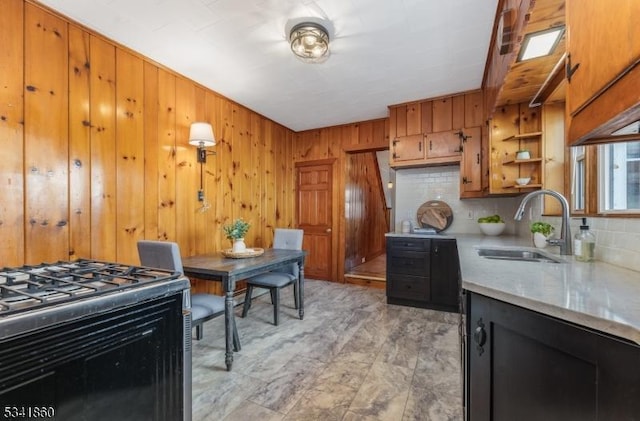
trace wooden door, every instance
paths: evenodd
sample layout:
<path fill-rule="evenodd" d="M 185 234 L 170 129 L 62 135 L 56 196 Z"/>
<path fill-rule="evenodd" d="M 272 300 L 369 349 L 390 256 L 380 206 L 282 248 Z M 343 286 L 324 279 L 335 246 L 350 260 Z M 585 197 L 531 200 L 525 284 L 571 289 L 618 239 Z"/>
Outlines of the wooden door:
<path fill-rule="evenodd" d="M 305 263 L 305 277 L 326 280 L 331 280 L 332 256 L 332 180 L 333 163 L 309 163 L 301 163 L 296 166 L 296 195 L 297 223 L 299 229 L 304 229 L 303 249 L 307 251 Z"/>

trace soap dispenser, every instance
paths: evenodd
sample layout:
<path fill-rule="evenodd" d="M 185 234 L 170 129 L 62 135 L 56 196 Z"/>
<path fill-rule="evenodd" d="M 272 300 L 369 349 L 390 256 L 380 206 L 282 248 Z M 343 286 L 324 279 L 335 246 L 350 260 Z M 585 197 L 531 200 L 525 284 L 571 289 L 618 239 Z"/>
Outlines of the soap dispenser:
<path fill-rule="evenodd" d="M 595 240 L 595 236 L 589 229 L 586 218 L 582 218 L 582 224 L 580 227 L 580 231 L 575 235 L 574 246 L 574 253 L 576 260 L 584 262 L 590 262 L 594 260 Z"/>

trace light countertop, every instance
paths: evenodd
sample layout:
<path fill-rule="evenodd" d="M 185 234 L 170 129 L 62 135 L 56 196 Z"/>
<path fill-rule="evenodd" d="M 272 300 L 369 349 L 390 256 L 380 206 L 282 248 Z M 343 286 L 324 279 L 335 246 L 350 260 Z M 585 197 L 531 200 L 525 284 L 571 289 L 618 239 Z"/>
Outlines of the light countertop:
<path fill-rule="evenodd" d="M 532 247 L 531 239 L 509 236 L 490 237 L 479 235 L 456 235 L 460 259 L 463 288 L 490 297 L 626 339 L 640 344 L 640 273 L 602 262 L 577 262 L 573 256 L 558 256 L 558 247 L 550 246 L 543 250 L 565 259 L 568 263 L 546 263 L 489 259 L 478 256 L 476 246 L 507 246 Z"/>
<path fill-rule="evenodd" d="M 602 262 L 577 262 L 573 256 L 559 256 L 557 247 L 549 246 L 543 250 L 564 259 L 567 263 L 548 263 L 487 259 L 478 255 L 476 246 L 521 247 L 533 247 L 531 239 L 512 236 L 492 236 L 462 234 L 430 235 L 395 233 L 388 233 L 386 237 L 425 238 L 456 238 L 460 260 L 463 289 L 477 293 L 622 338 L 640 344 L 640 273 Z"/>

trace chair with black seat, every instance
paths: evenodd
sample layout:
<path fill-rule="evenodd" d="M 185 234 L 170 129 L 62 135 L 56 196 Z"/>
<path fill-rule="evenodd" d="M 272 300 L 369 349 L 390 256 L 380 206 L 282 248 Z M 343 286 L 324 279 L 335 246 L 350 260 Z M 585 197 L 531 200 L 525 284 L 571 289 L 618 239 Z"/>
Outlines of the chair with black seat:
<path fill-rule="evenodd" d="M 247 287 L 243 309 L 242 317 L 246 317 L 247 313 L 251 306 L 252 292 L 254 287 L 259 287 L 269 289 L 271 296 L 271 300 L 274 307 L 274 324 L 279 325 L 279 310 L 280 298 L 279 293 L 280 289 L 292 284 L 294 285 L 294 298 L 295 308 L 299 309 L 299 268 L 296 262 L 287 267 L 250 278 L 246 280 Z M 274 234 L 274 240 L 273 249 L 302 250 L 303 230 L 297 229 L 290 229 L 276 228 Z"/>
<path fill-rule="evenodd" d="M 150 267 L 184 273 L 179 247 L 177 243 L 165 241 L 140 240 L 137 244 L 139 256 L 142 265 Z M 191 300 L 192 326 L 196 328 L 196 339 L 199 340 L 203 337 L 203 323 L 225 313 L 225 301 L 224 297 L 211 294 L 201 293 L 191 295 Z M 240 350 L 240 341 L 234 321 L 233 323 L 233 342 L 235 351 Z"/>

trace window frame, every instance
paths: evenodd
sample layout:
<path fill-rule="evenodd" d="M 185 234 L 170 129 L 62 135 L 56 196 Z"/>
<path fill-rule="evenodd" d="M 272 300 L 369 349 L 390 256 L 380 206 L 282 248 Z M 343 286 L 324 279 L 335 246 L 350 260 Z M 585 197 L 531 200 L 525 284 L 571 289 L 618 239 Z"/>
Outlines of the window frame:
<path fill-rule="evenodd" d="M 604 182 L 599 179 L 600 165 L 600 146 L 603 144 L 585 144 L 584 161 L 585 177 L 584 184 L 585 188 L 584 209 L 576 209 L 573 195 L 573 191 L 575 183 L 574 155 L 572 146 L 570 153 L 566 154 L 568 167 L 567 174 L 569 178 L 568 186 L 571 192 L 570 205 L 572 215 L 576 216 L 626 218 L 640 218 L 640 212 L 634 210 L 630 212 L 625 210 L 621 211 L 616 210 L 604 211 L 600 209 L 600 194 L 603 188 Z M 624 141 L 640 141 L 640 138 L 636 139 L 629 139 Z"/>

